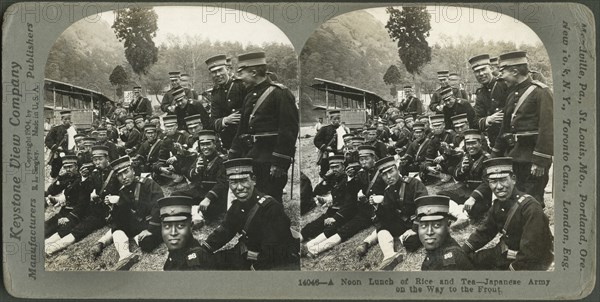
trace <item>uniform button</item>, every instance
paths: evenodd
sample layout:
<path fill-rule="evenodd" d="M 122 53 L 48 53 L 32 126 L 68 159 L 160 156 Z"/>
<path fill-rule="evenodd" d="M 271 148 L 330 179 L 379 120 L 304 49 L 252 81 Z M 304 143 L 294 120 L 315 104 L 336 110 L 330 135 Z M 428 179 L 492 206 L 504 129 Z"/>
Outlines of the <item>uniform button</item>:
<path fill-rule="evenodd" d="M 253 93 L 253 96 L 256 96 L 257 94 L 258 93 Z"/>
<path fill-rule="evenodd" d="M 517 92 L 515 92 L 515 95 L 519 95 L 519 93 Z"/>

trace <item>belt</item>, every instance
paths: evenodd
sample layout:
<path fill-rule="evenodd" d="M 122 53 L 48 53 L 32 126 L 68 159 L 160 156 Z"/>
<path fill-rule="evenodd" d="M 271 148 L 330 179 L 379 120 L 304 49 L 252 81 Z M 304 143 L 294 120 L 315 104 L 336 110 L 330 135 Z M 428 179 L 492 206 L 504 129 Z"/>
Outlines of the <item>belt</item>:
<path fill-rule="evenodd" d="M 277 132 L 261 132 L 259 133 L 251 134 L 253 141 L 255 142 L 260 139 L 271 137 L 275 137 L 279 135 L 279 133 Z"/>
<path fill-rule="evenodd" d="M 523 132 L 518 132 L 514 134 L 515 137 L 528 136 L 532 136 L 537 135 L 540 133 L 537 131 L 521 131 Z"/>

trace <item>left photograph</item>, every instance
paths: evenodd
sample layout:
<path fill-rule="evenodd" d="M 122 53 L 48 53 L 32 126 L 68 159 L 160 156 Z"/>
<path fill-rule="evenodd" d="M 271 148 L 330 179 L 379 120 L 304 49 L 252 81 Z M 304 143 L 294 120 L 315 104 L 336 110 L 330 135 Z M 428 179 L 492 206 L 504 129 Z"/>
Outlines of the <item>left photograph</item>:
<path fill-rule="evenodd" d="M 246 12 L 199 6 L 132 6 L 77 21 L 59 36 L 49 53 L 45 68 L 44 99 L 45 187 L 45 270 L 50 271 L 79 271 L 244 270 L 300 270 L 300 173 L 297 165 L 299 72 L 297 56 L 290 41 L 278 27 L 258 16 Z"/>

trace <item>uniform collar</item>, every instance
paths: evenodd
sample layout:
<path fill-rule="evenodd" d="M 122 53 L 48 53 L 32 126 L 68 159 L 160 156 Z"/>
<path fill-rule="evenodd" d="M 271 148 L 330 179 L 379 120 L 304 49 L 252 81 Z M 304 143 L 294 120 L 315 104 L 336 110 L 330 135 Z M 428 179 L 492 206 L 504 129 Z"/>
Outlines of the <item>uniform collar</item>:
<path fill-rule="evenodd" d="M 516 85 L 515 90 L 517 91 L 521 91 L 529 87 L 532 83 L 531 83 L 532 81 L 530 77 L 529 76 L 526 80 Z"/>

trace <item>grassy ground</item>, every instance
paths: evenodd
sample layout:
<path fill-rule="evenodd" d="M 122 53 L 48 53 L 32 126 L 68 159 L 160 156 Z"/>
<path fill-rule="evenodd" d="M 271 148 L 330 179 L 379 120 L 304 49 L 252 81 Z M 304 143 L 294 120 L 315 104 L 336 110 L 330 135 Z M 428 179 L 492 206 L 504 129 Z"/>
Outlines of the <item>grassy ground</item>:
<path fill-rule="evenodd" d="M 313 259 L 309 258 L 302 258 L 302 270 L 329 271 L 363 271 L 376 270 L 383 257 L 381 251 L 377 245 L 371 247 L 368 253 L 360 260 L 356 254 L 355 248 L 369 235 L 374 231 L 374 226 L 360 232 L 355 236 Z M 318 166 L 315 164 L 316 160 L 316 155 L 315 148 L 313 144 L 313 137 L 306 137 L 314 132 L 307 128 L 303 128 L 303 130 L 300 141 L 301 163 L 301 169 L 311 180 L 313 187 L 318 181 Z M 407 253 L 397 239 L 396 246 L 396 250 L 404 253 L 404 260 L 394 268 L 395 271 L 419 271 L 425 256 L 425 252 L 423 248 L 413 253 Z M 552 232 L 554 228 L 554 202 L 549 191 L 545 196 L 545 212 L 549 218 Z M 475 230 L 476 226 L 469 225 L 463 229 L 452 232 L 452 236 L 461 244 L 466 241 L 469 235 Z M 323 213 L 325 209 L 318 207 L 301 217 L 301 222 L 303 226 L 315 219 Z M 430 194 L 434 194 L 439 191 L 444 189 L 444 185 L 428 186 L 428 190 Z M 494 241 L 490 242 L 489 246 L 494 246 L 498 239 L 498 236 Z M 551 188 L 552 180 L 551 176 L 547 190 Z M 550 269 L 553 270 L 554 264 Z"/>
<path fill-rule="evenodd" d="M 107 226 L 91 234 L 85 238 L 50 257 L 46 257 L 45 265 L 45 269 L 49 271 L 68 271 L 111 270 L 118 260 L 118 255 L 116 250 L 113 245 L 107 246 L 99 258 L 93 259 L 89 253 L 90 250 L 102 235 L 109 231 Z M 140 249 L 133 240 L 130 240 L 130 250 L 141 255 L 141 260 L 130 269 L 133 271 L 161 271 L 167 257 L 168 251 L 165 244 L 161 244 L 152 253 L 142 253 Z M 292 187 L 291 178 L 286 188 L 286 193 L 283 198 L 285 211 L 290 218 L 294 229 L 299 230 L 300 226 L 299 215 L 300 215 L 299 188 L 299 170 L 297 162 L 294 171 L 295 175 L 293 181 L 294 188 L 292 193 Z M 199 240 L 206 239 L 211 232 L 219 225 L 220 220 L 215 221 L 209 221 L 200 229 L 194 231 L 194 237 Z M 187 184 L 176 187 L 169 187 L 163 188 L 167 197 L 174 191 L 184 190 Z M 51 207 L 46 210 L 45 217 L 47 219 L 53 216 L 58 210 Z M 233 247 L 238 242 L 236 238 L 223 248 Z M 290 179 L 292 169 L 289 172 Z"/>

